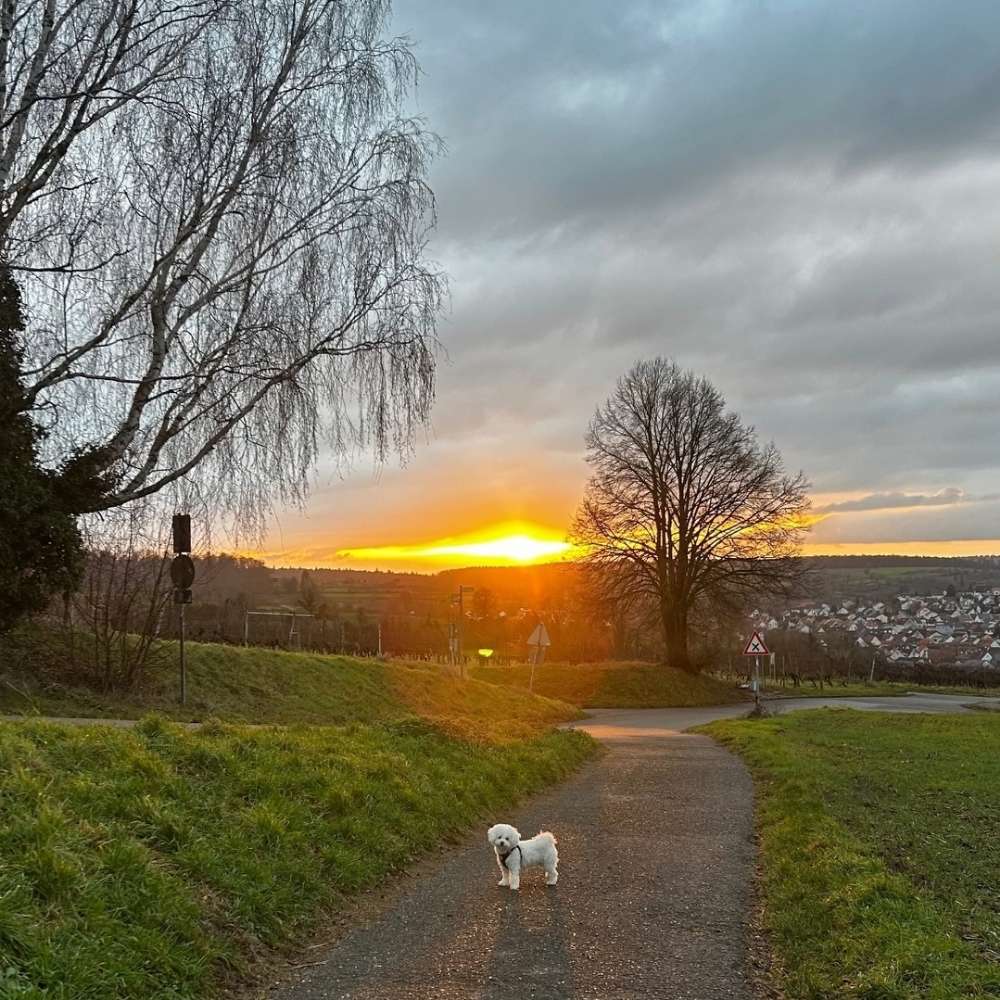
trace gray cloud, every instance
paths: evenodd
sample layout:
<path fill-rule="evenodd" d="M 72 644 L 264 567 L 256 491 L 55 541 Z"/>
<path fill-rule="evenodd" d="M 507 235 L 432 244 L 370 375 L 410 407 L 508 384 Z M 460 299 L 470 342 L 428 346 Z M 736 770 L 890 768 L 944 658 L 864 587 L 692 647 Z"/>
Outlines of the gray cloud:
<path fill-rule="evenodd" d="M 387 470 L 376 492 L 366 466 L 344 480 L 322 480 L 311 508 L 340 532 L 373 534 L 427 503 L 461 523 L 484 509 L 528 511 L 540 503 L 554 521 L 568 516 L 583 485 L 582 434 L 593 408 L 635 358 L 663 353 L 711 377 L 740 412 L 824 493 L 861 493 L 864 500 L 840 501 L 824 532 L 848 533 L 865 516 L 866 530 L 996 532 L 991 504 L 942 501 L 959 481 L 973 498 L 1000 491 L 1000 32 L 1000 6 L 991 0 L 816 0 L 701 0 L 472 4 L 451 0 L 399 0 L 393 25 L 416 38 L 424 75 L 416 106 L 449 143 L 432 176 L 442 220 L 432 250 L 453 276 L 453 308 L 440 333 L 448 349 L 430 438 L 403 473 Z M 880 525 L 866 502 L 891 508 Z M 451 503 L 465 489 L 476 502 Z"/>
<path fill-rule="evenodd" d="M 949 488 L 933 494 L 910 494 L 895 492 L 870 494 L 857 499 L 828 504 L 816 508 L 816 513 L 826 514 L 852 512 L 877 511 L 903 508 L 924 507 L 934 507 L 973 502 L 975 498 L 969 498 L 961 489 Z"/>

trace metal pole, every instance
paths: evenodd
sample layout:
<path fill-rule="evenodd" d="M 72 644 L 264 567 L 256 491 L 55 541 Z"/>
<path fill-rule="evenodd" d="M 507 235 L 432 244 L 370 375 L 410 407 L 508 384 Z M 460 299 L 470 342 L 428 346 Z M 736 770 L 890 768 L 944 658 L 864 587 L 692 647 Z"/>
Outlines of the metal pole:
<path fill-rule="evenodd" d="M 181 705 L 186 705 L 186 666 L 185 643 L 185 606 L 182 602 L 179 606 L 180 641 L 179 642 L 180 664 L 180 701 Z"/>
<path fill-rule="evenodd" d="M 249 611 L 245 609 L 244 624 L 244 641 L 243 643 L 246 648 L 249 644 Z"/>
<path fill-rule="evenodd" d="M 383 654 L 382 639 L 382 626 L 380 621 L 378 624 L 378 655 L 380 658 Z"/>
<path fill-rule="evenodd" d="M 754 695 L 755 707 L 759 705 L 760 669 L 759 671 L 759 656 L 755 656 L 755 660 Z"/>
<path fill-rule="evenodd" d="M 463 629 L 464 607 L 464 588 L 460 583 L 459 588 L 459 608 L 457 632 L 457 641 L 459 662 L 461 675 L 464 680 L 465 677 L 465 668 L 463 650 Z"/>

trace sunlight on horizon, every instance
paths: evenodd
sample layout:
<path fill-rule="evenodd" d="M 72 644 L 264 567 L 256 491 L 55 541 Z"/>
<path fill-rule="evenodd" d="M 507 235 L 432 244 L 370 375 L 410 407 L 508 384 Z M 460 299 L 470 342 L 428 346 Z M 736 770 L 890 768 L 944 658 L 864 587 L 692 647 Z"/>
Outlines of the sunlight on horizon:
<path fill-rule="evenodd" d="M 474 559 L 488 560 L 491 565 L 528 565 L 571 557 L 576 548 L 567 541 L 541 529 L 519 525 L 515 528 L 501 527 L 471 535 L 440 539 L 431 542 L 403 545 L 387 545 L 344 549 L 336 553 L 338 559 L 368 562 L 426 561 L 437 564 Z"/>
<path fill-rule="evenodd" d="M 364 569 L 403 572 L 433 573 L 441 570 L 479 566 L 527 566 L 577 559 L 580 549 L 560 537 L 556 529 L 523 522 L 514 522 L 460 535 L 421 542 L 338 548 L 323 545 L 305 546 L 273 551 L 245 551 L 241 554 L 261 559 L 269 565 L 320 568 Z M 806 539 L 802 552 L 805 556 L 832 555 L 892 555 L 967 556 L 1000 553 L 1000 540 L 944 540 L 869 542 L 817 542 Z"/>

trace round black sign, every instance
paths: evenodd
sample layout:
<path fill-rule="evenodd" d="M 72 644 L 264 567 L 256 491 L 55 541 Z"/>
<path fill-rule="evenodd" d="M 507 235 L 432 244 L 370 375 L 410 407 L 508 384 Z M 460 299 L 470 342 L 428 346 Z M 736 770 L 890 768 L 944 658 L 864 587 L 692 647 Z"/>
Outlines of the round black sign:
<path fill-rule="evenodd" d="M 174 557 L 171 563 L 170 570 L 171 580 L 176 588 L 185 589 L 191 586 L 195 578 L 195 567 L 192 558 L 184 553 Z"/>

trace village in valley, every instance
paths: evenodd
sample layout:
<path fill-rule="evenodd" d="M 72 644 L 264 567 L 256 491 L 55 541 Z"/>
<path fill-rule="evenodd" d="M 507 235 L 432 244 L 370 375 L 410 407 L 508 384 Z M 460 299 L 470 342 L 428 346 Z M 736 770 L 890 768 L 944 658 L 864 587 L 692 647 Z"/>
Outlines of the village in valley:
<path fill-rule="evenodd" d="M 826 647 L 834 637 L 848 638 L 859 650 L 867 650 L 885 662 L 902 666 L 927 664 L 964 670 L 1000 667 L 1000 587 L 962 592 L 950 587 L 944 593 L 924 595 L 902 594 L 891 600 L 866 603 L 850 599 L 832 603 L 824 601 L 801 603 L 778 614 L 755 609 L 751 617 L 757 629 L 793 631 L 812 637 Z"/>

